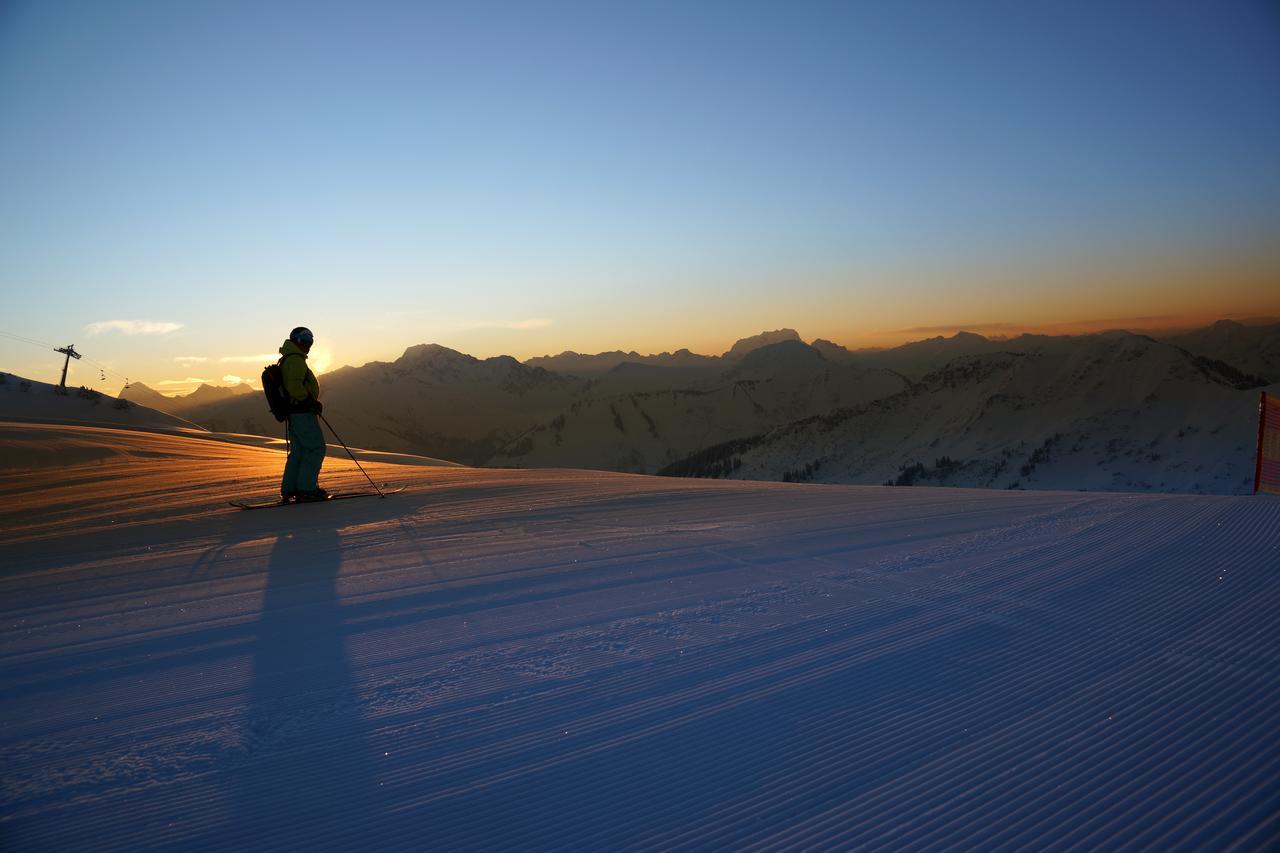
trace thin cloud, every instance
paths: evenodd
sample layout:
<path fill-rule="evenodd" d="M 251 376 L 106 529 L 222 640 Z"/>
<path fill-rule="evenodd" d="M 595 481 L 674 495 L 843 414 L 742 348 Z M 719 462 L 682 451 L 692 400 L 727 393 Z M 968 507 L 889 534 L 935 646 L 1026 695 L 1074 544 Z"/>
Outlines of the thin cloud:
<path fill-rule="evenodd" d="M 96 335 L 111 332 L 117 332 L 127 335 L 159 335 L 168 334 L 185 327 L 180 323 L 143 321 L 133 320 L 113 320 L 90 323 L 85 327 L 87 334 Z"/>
<path fill-rule="evenodd" d="M 223 382 L 227 382 L 233 384 L 241 384 L 246 381 L 241 377 L 236 375 L 225 375 L 221 378 Z"/>
<path fill-rule="evenodd" d="M 552 325 L 552 320 L 544 318 L 532 318 L 521 320 L 486 320 L 460 323 L 455 326 L 460 330 L 472 330 L 490 328 L 521 330 L 544 328 Z"/>
<path fill-rule="evenodd" d="M 193 377 L 179 380 L 162 380 L 155 384 L 162 386 L 173 386 L 196 385 L 210 382 L 213 380 Z"/>
<path fill-rule="evenodd" d="M 994 323 L 968 323 L 932 326 L 923 326 L 907 328 L 896 330 L 893 334 L 933 334 L 964 330 L 980 329 L 987 330 L 1004 330 L 1024 328 L 1026 326 L 1004 322 L 996 322 Z"/>
<path fill-rule="evenodd" d="M 1163 324 L 1184 319 L 1170 315 L 1158 315 L 1155 316 L 1108 318 L 1093 320 L 1064 321 L 1053 325 L 1063 327 L 1090 326 L 1140 324 Z"/>
<path fill-rule="evenodd" d="M 252 363 L 266 361 L 275 362 L 279 357 L 278 353 L 237 356 L 227 356 L 219 358 L 218 362 L 223 364 L 234 363 Z"/>
<path fill-rule="evenodd" d="M 193 356 L 179 356 L 174 358 L 174 361 L 187 366 L 194 364 L 207 362 L 209 360 L 207 357 Z"/>
<path fill-rule="evenodd" d="M 961 331 L 984 332 L 1021 332 L 1032 330 L 1043 332 L 1047 331 L 1077 329 L 1128 328 L 1147 326 L 1161 326 L 1183 319 L 1170 315 L 1155 315 L 1157 316 L 1125 317 L 1033 323 L 994 322 L 984 323 L 961 323 L 942 325 L 912 327 L 895 330 L 894 334 L 941 334 Z"/>

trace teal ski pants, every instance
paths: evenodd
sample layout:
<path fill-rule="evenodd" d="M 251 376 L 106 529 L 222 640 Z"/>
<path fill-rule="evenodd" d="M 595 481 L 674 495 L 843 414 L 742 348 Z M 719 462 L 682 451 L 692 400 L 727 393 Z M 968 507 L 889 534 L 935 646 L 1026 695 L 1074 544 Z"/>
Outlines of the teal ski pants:
<path fill-rule="evenodd" d="M 318 477 L 326 451 L 325 442 L 316 414 L 307 412 L 288 415 L 288 429 L 291 444 L 283 475 L 281 489 L 282 495 L 291 495 L 315 490 L 318 486 Z"/>

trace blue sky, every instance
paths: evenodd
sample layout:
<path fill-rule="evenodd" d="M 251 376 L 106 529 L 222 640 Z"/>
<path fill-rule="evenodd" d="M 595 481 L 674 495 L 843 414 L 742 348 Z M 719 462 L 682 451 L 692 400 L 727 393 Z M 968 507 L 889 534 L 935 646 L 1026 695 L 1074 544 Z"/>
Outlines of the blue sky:
<path fill-rule="evenodd" d="M 0 8 L 0 284 L 6 308 L 0 330 L 63 343 L 78 340 L 101 361 L 147 382 L 184 380 L 177 357 L 219 359 L 270 352 L 297 322 L 315 328 L 335 364 L 392 358 L 410 344 L 434 341 L 482 356 L 610 349 L 723 351 L 735 338 L 784 325 L 853 346 L 886 342 L 902 329 L 953 325 L 1042 328 L 1103 318 L 1280 313 L 1274 285 L 1280 218 L 1280 7 L 1273 3 L 142 3 L 8 2 Z M 19 373 L 48 360 L 37 350 L 0 339 L 0 363 Z M 89 327 L 107 321 L 150 322 L 150 327 Z"/>

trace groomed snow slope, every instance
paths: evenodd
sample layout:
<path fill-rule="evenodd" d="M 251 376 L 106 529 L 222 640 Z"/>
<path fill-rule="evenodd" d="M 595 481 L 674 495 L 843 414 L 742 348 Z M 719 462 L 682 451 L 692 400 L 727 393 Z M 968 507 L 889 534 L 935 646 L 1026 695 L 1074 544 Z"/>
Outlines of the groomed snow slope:
<path fill-rule="evenodd" d="M 365 464 L 377 479 L 409 485 L 397 497 L 239 513 L 224 503 L 233 495 L 272 493 L 282 456 L 274 451 L 160 434 L 45 426 L 43 441 L 69 450 L 66 466 L 0 470 L 0 840 L 2 849 L 548 849 L 827 847 L 1268 847 L 1280 836 L 1280 501 L 1268 498 L 980 491 L 687 481 L 566 470 L 514 471 Z M 325 464 L 328 486 L 359 486 L 360 473 L 336 457 Z M 0 425 L 0 446 L 30 432 L 34 426 Z"/>

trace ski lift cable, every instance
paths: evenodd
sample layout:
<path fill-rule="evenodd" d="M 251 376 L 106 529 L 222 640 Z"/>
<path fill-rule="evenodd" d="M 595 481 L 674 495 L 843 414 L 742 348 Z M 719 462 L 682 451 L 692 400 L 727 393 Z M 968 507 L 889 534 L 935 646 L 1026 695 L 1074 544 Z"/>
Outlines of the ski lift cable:
<path fill-rule="evenodd" d="M 0 336 L 32 345 L 40 348 L 57 350 L 57 345 L 0 330 Z M 105 381 L 106 375 L 110 375 L 123 380 L 127 386 L 132 382 L 128 377 L 94 360 L 81 355 L 81 359 L 97 368 Z"/>
<path fill-rule="evenodd" d="M 127 387 L 132 381 L 126 376 L 115 371 L 95 361 L 86 358 L 84 360 L 97 367 L 104 376 L 103 381 L 107 375 L 114 376 L 115 378 L 123 380 Z"/>
<path fill-rule="evenodd" d="M 117 372 L 103 364 L 87 357 L 82 356 L 83 361 L 97 368 L 104 376 L 105 381 L 105 375 L 110 375 L 123 380 L 127 385 L 130 384 L 129 378 Z"/>
<path fill-rule="evenodd" d="M 0 336 L 9 338 L 43 348 L 56 348 L 57 345 L 8 332 L 0 330 Z"/>

